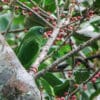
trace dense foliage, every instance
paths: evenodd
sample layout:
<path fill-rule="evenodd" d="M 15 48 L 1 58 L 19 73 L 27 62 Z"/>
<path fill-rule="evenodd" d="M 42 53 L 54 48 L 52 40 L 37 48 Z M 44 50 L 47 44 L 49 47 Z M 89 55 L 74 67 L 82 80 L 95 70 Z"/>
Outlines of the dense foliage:
<path fill-rule="evenodd" d="M 60 30 L 58 35 L 54 41 L 48 52 L 46 56 L 43 60 L 38 68 L 38 71 L 43 71 L 41 70 L 45 69 L 54 62 L 60 58 L 64 57 L 64 55 L 68 54 L 72 51 L 76 49 L 84 43 L 85 43 L 90 39 L 100 35 L 100 0 L 14 0 L 16 1 L 10 0 L 1 0 L 0 3 L 0 31 L 5 37 L 7 41 L 11 47 L 15 52 L 17 56 L 21 56 L 17 54 L 18 49 L 22 46 L 19 45 L 21 44 L 24 46 L 28 45 L 21 51 L 25 57 L 30 57 L 29 55 L 35 56 L 36 51 L 38 50 L 38 44 L 35 40 L 36 40 L 35 34 L 34 36 L 31 35 L 29 36 L 25 34 L 29 33 L 31 28 L 35 26 L 41 26 L 48 29 L 45 34 L 42 38 L 41 44 L 41 48 L 44 47 L 47 42 L 51 37 L 54 29 L 58 27 L 60 27 Z M 66 59 L 62 62 L 56 66 L 55 66 L 44 75 L 37 79 L 36 78 L 36 82 L 43 98 L 46 100 L 91 100 L 97 97 L 100 93 L 100 40 L 99 40 L 92 42 L 91 45 L 84 47 L 83 49 L 72 54 Z M 34 41 L 30 41 L 34 43 L 34 47 L 35 53 L 31 50 L 31 49 L 33 45 L 30 45 L 29 42 L 23 42 L 24 35 L 27 40 L 31 40 L 34 39 Z M 23 66 L 29 71 L 31 64 L 35 62 L 36 61 L 29 63 L 28 66 Z M 59 26 L 59 21 L 63 23 L 61 27 Z M 36 55 L 35 59 L 38 57 Z M 23 61 L 23 63 L 27 61 Z"/>

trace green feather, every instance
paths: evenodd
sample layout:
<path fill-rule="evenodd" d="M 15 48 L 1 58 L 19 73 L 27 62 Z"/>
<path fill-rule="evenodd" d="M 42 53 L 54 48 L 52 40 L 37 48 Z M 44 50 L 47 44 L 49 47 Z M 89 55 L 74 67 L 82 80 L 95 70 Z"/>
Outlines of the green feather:
<path fill-rule="evenodd" d="M 38 55 L 39 51 L 40 51 L 41 45 L 43 38 L 42 40 L 42 36 L 45 30 L 43 27 L 39 26 L 34 26 L 36 27 L 32 27 L 25 36 L 22 41 L 17 51 L 17 55 L 23 66 L 26 68 L 30 67 L 30 66 L 34 61 Z"/>

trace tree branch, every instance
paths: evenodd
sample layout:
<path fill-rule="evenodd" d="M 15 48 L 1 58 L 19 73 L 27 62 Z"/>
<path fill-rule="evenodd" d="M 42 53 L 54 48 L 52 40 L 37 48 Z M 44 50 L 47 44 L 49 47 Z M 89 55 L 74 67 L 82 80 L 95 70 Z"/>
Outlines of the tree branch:
<path fill-rule="evenodd" d="M 20 63 L 13 51 L 10 47 L 6 42 L 3 36 L 0 33 L 0 98 L 2 95 L 5 99 L 9 100 L 13 99 L 11 100 L 27 100 L 25 99 L 30 100 L 41 100 L 40 93 L 38 89 L 32 76 L 29 75 L 24 68 Z M 4 45 L 4 49 L 2 51 L 2 45 Z M 4 100 L 3 97 L 2 100 Z"/>
<path fill-rule="evenodd" d="M 36 74 L 36 78 L 38 78 L 44 75 L 45 75 L 45 73 L 51 70 L 53 69 L 51 68 L 53 68 L 58 65 L 58 64 L 62 62 L 66 59 L 67 59 L 73 55 L 74 54 L 78 52 L 87 46 L 88 46 L 95 41 L 99 39 L 100 39 L 100 35 L 97 36 L 93 38 L 92 38 L 86 42 L 82 44 L 79 46 L 77 46 L 79 47 L 75 49 L 70 52 L 62 57 L 56 60 L 53 64 L 49 66 L 45 69 L 41 71 Z"/>
<path fill-rule="evenodd" d="M 23 7 L 30 11 L 35 15 L 45 22 L 49 27 L 53 28 L 53 25 L 51 24 L 47 21 L 41 16 L 36 12 L 21 2 L 17 0 L 16 1 L 17 3 Z"/>

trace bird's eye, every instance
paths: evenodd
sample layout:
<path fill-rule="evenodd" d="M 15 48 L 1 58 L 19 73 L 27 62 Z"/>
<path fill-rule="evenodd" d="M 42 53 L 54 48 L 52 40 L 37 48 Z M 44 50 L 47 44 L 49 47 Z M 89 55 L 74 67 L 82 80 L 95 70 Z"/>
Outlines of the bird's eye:
<path fill-rule="evenodd" d="M 42 29 L 38 30 L 42 33 L 44 33 L 44 30 Z"/>

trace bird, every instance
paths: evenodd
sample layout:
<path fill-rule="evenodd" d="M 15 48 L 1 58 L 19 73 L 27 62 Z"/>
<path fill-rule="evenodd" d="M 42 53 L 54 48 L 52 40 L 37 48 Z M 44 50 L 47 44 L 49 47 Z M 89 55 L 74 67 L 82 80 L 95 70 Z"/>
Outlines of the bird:
<path fill-rule="evenodd" d="M 43 37 L 42 37 L 46 30 L 46 28 L 41 26 L 35 26 L 29 29 L 29 30 L 24 37 L 17 50 L 16 53 L 19 59 L 22 64 L 26 69 L 30 67 L 28 66 L 32 66 L 31 65 L 34 61 L 38 55 L 40 51 L 42 43 Z"/>

